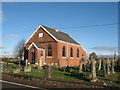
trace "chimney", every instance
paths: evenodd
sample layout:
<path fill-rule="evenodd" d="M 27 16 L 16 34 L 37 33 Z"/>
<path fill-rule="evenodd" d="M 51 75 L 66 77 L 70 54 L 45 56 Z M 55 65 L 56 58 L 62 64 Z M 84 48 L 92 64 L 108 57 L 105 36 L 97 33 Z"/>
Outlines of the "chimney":
<path fill-rule="evenodd" d="M 57 28 L 53 29 L 57 32 L 58 32 L 58 29 Z"/>

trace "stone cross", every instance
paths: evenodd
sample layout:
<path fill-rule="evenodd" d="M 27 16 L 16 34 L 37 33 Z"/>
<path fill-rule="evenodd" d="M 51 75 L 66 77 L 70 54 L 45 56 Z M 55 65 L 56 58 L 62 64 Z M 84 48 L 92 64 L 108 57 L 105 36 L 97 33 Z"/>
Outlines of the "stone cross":
<path fill-rule="evenodd" d="M 28 64 L 28 60 L 26 58 L 25 63 L 26 67 Z"/>
<path fill-rule="evenodd" d="M 93 80 L 96 79 L 96 68 L 95 65 L 96 67 L 95 58 L 94 60 L 92 55 L 91 58 L 91 66 L 92 78 Z"/>
<path fill-rule="evenodd" d="M 104 58 L 102 61 L 103 66 L 102 64 L 103 68 L 103 77 L 106 77 L 106 63 Z"/>
<path fill-rule="evenodd" d="M 101 70 L 101 59 L 99 59 L 99 66 L 98 70 Z"/>
<path fill-rule="evenodd" d="M 108 57 L 106 63 L 107 61 L 107 74 L 110 74 L 110 62 Z"/>
<path fill-rule="evenodd" d="M 114 73 L 115 73 L 114 70 L 114 62 L 115 64 L 114 59 L 113 57 L 111 65 L 112 67 L 111 68 L 111 72 Z"/>
<path fill-rule="evenodd" d="M 38 63 L 38 67 L 41 68 L 42 66 L 42 60 L 43 56 L 41 56 L 38 61 L 40 61 Z"/>
<path fill-rule="evenodd" d="M 58 56 L 57 61 L 57 67 L 60 68 L 60 58 Z"/>
<path fill-rule="evenodd" d="M 82 59 L 80 59 L 79 64 L 79 73 L 82 73 Z"/>

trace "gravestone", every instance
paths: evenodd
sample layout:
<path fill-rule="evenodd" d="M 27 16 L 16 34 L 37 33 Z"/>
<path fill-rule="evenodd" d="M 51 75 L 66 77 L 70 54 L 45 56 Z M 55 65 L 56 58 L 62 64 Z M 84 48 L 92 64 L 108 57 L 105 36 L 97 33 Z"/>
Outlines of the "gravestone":
<path fill-rule="evenodd" d="M 60 58 L 58 56 L 57 61 L 57 67 L 60 68 Z"/>
<path fill-rule="evenodd" d="M 42 64 L 43 56 L 41 56 L 39 60 L 37 61 L 39 61 L 38 64 L 38 68 L 41 69 L 42 69 Z"/>
<path fill-rule="evenodd" d="M 98 70 L 101 70 L 101 59 L 99 59 L 99 66 Z"/>
<path fill-rule="evenodd" d="M 13 70 L 13 73 L 18 73 L 22 70 L 18 68 L 17 68 Z"/>
<path fill-rule="evenodd" d="M 19 66 L 21 66 L 20 61 L 21 63 L 21 58 L 19 57 L 18 56 Z"/>
<path fill-rule="evenodd" d="M 103 77 L 106 77 L 106 63 L 104 58 L 102 61 L 103 66 L 102 64 L 103 68 L 102 71 L 103 69 Z"/>
<path fill-rule="evenodd" d="M 25 63 L 26 67 L 28 64 L 28 60 L 26 58 Z"/>
<path fill-rule="evenodd" d="M 44 66 L 45 68 L 44 72 L 45 74 L 45 79 L 47 79 L 51 78 L 51 67 L 48 65 Z"/>
<path fill-rule="evenodd" d="M 107 63 L 107 74 L 110 74 L 110 62 L 108 57 L 106 61 Z"/>
<path fill-rule="evenodd" d="M 80 59 L 79 64 L 79 73 L 82 73 L 82 59 Z"/>
<path fill-rule="evenodd" d="M 30 72 L 31 70 L 31 66 L 24 66 L 24 72 Z"/>
<path fill-rule="evenodd" d="M 13 73 L 19 73 L 21 71 L 22 67 L 20 66 L 17 67 L 17 68 L 13 70 Z"/>
<path fill-rule="evenodd" d="M 96 82 L 97 81 L 96 76 L 96 68 L 95 65 L 96 67 L 96 62 L 94 58 L 93 57 L 92 55 L 91 57 L 91 68 L 92 78 L 91 82 Z"/>
<path fill-rule="evenodd" d="M 111 62 L 111 73 L 115 73 L 114 70 L 114 65 L 115 64 L 114 60 L 115 62 L 114 57 Z"/>

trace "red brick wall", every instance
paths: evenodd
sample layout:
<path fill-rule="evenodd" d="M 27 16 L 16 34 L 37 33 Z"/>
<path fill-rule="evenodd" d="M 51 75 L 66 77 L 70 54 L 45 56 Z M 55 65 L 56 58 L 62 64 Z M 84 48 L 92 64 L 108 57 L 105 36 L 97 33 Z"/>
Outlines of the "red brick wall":
<path fill-rule="evenodd" d="M 61 67 L 65 67 L 67 65 L 66 63 L 66 59 L 69 58 L 69 60 L 68 65 L 71 66 L 77 66 L 79 65 L 79 61 L 82 57 L 82 54 L 84 54 L 86 60 L 86 53 L 81 46 L 70 44 L 69 44 L 62 42 L 57 42 L 43 30 L 41 28 L 37 30 L 37 31 L 28 42 L 26 45 L 26 49 L 28 49 L 28 48 L 32 42 L 41 42 L 43 47 L 44 47 L 45 51 L 45 62 L 44 60 L 43 65 L 44 63 L 48 63 L 52 64 L 52 62 L 54 67 L 56 62 L 57 64 L 57 59 L 59 56 L 60 60 L 60 65 Z M 47 55 L 48 53 L 47 49 L 48 51 L 48 46 L 51 45 L 52 45 L 52 57 L 48 57 Z M 62 57 L 62 49 L 64 45 L 66 48 L 66 57 Z M 40 58 L 40 52 L 42 51 L 38 50 L 35 52 L 37 52 L 36 57 L 37 55 L 36 59 L 36 63 L 38 63 L 38 59 Z M 70 50 L 71 46 L 73 49 L 73 58 L 70 57 Z M 79 56 L 81 57 L 77 58 L 76 51 L 76 50 L 79 49 L 80 54 Z M 31 54 L 29 50 L 28 56 L 29 54 L 28 59 L 31 64 Z M 38 37 L 39 33 L 43 33 L 43 37 L 39 37 L 39 35 Z"/>
<path fill-rule="evenodd" d="M 27 43 L 26 45 L 26 49 L 28 49 L 28 48 L 32 42 L 41 42 L 42 45 L 45 50 L 45 62 L 44 60 L 43 64 L 46 63 L 51 63 L 49 64 L 54 63 L 55 63 L 57 58 L 57 42 L 49 35 L 42 29 L 41 28 L 36 31 L 36 32 L 32 37 Z M 48 52 L 47 50 L 49 45 L 52 45 L 52 57 L 49 57 L 47 56 Z M 39 57 L 40 59 L 40 52 L 38 49 L 37 52 L 36 62 L 37 64 Z M 28 56 L 29 58 L 28 59 L 31 64 L 31 54 L 29 49 L 29 53 Z M 39 33 L 43 33 L 43 37 L 39 37 Z"/>
<path fill-rule="evenodd" d="M 60 57 L 60 66 L 63 67 L 67 65 L 66 63 L 67 57 L 68 59 L 68 65 L 71 66 L 78 66 L 79 65 L 79 61 L 82 57 L 82 54 L 84 54 L 85 58 L 86 61 L 86 53 L 81 46 L 80 46 L 69 44 L 62 42 L 58 42 L 58 48 L 59 46 L 58 51 L 58 57 Z M 62 57 L 62 47 L 65 46 L 66 50 L 66 57 Z M 70 57 L 70 50 L 71 46 L 73 49 L 73 57 Z M 77 49 L 79 49 L 79 58 L 77 58 L 77 54 L 75 53 L 77 53 Z M 67 50 L 68 50 L 68 51 L 67 52 Z"/>
<path fill-rule="evenodd" d="M 44 29 L 39 28 L 32 37 L 33 38 L 29 38 L 31 39 L 27 42 L 26 47 L 27 50 L 29 46 L 32 42 L 47 42 L 45 43 L 50 42 L 48 43 L 53 42 L 55 42 L 55 40 L 43 30 Z M 43 37 L 39 37 L 39 33 L 43 33 Z"/>

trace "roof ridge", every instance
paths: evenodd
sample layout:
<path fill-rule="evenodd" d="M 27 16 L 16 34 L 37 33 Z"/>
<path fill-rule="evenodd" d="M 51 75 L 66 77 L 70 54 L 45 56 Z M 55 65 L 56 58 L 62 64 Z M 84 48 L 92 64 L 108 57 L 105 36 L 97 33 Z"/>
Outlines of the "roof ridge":
<path fill-rule="evenodd" d="M 44 25 L 41 26 L 46 27 L 50 29 L 54 30 L 54 28 L 51 28 Z M 60 31 L 57 32 L 63 33 L 67 35 L 69 35 L 67 33 Z"/>
<path fill-rule="evenodd" d="M 79 45 L 81 45 L 69 35 L 66 33 L 60 31 L 56 32 L 53 28 L 46 27 L 48 26 L 40 25 L 43 27 L 50 33 L 58 40 L 60 40 L 65 41 L 69 43 L 73 43 Z"/>

